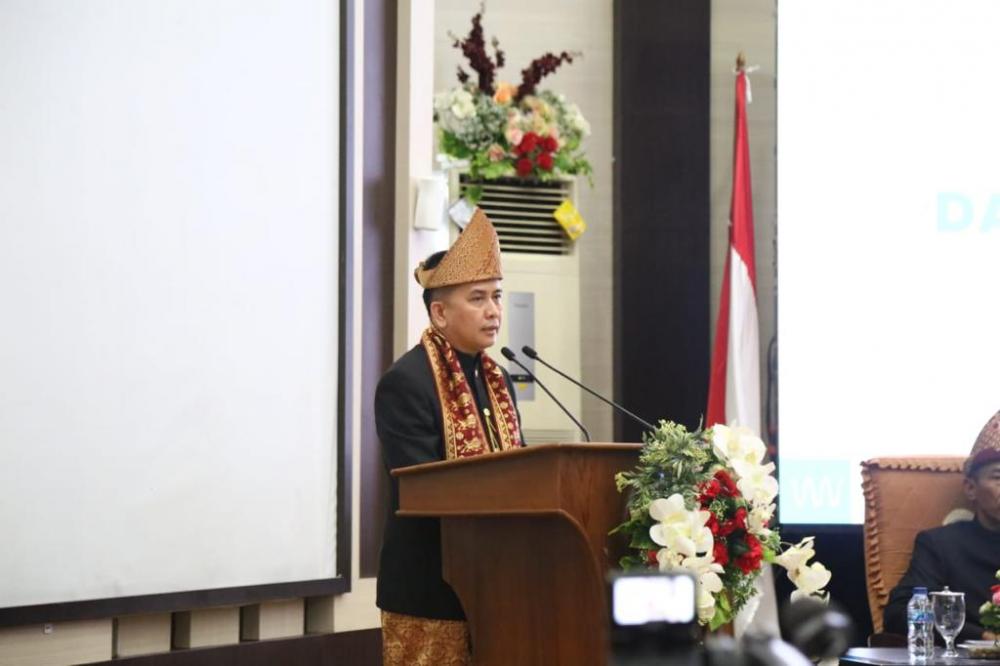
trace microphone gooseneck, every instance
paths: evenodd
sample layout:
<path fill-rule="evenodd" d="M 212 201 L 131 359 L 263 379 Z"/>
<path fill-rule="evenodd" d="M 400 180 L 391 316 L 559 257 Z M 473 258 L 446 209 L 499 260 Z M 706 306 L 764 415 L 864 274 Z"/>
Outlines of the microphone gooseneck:
<path fill-rule="evenodd" d="M 505 358 L 519 366 L 556 404 L 573 422 L 582 432 L 587 442 L 592 441 L 588 431 L 583 425 L 555 396 L 524 364 L 517 359 L 514 352 L 505 346 L 501 348 L 501 353 Z"/>
<path fill-rule="evenodd" d="M 597 398 L 628 416 L 649 430 L 656 430 L 655 426 L 618 404 L 606 398 L 575 379 L 564 373 L 550 364 L 540 357 L 532 347 L 526 345 L 522 347 L 522 352 L 530 358 L 539 362 L 551 370 L 589 393 Z"/>

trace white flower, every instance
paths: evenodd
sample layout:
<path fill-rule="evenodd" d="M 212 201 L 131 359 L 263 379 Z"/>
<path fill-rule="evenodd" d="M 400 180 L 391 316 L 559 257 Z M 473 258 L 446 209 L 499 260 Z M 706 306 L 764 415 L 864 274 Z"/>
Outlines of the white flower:
<path fill-rule="evenodd" d="M 584 136 L 589 136 L 591 132 L 591 127 L 589 123 L 584 117 L 576 104 L 571 104 L 566 106 L 566 121 L 569 126 Z"/>
<path fill-rule="evenodd" d="M 807 596 L 818 596 L 822 594 L 822 590 L 829 582 L 832 576 L 831 572 L 820 562 L 815 562 L 811 565 L 798 567 L 794 572 L 789 573 L 789 579 L 795 584 L 797 589 L 792 596 L 792 600 Z"/>
<path fill-rule="evenodd" d="M 673 552 L 667 548 L 663 547 L 658 551 L 657 556 L 658 567 L 660 571 L 667 571 L 679 568 L 683 560 L 683 556 L 679 553 Z"/>
<path fill-rule="evenodd" d="M 458 88 L 452 92 L 450 108 L 451 113 L 458 119 L 464 119 L 472 117 L 476 115 L 476 110 L 472 94 L 463 88 Z"/>
<path fill-rule="evenodd" d="M 771 531 L 768 526 L 774 514 L 776 507 L 775 503 L 764 505 L 754 505 L 748 515 L 747 522 L 748 530 L 752 533 L 763 539 L 767 539 L 770 535 Z"/>
<path fill-rule="evenodd" d="M 730 464 L 738 476 L 737 487 L 746 499 L 756 505 L 767 505 L 771 503 L 778 493 L 778 482 L 772 474 L 775 468 L 774 463 L 768 463 L 764 465 L 749 462 L 743 459 L 733 459 Z"/>
<path fill-rule="evenodd" d="M 791 603 L 802 598 L 810 598 L 825 604 L 829 604 L 830 597 L 829 592 L 821 591 L 814 594 L 809 594 L 797 589 L 791 593 L 789 599 Z"/>
<path fill-rule="evenodd" d="M 715 614 L 716 599 L 715 595 L 723 589 L 723 585 L 720 577 L 714 572 L 708 572 L 699 576 L 697 590 L 697 609 L 699 620 L 706 622 L 710 620 Z"/>
<path fill-rule="evenodd" d="M 717 455 L 724 461 L 742 461 L 758 466 L 763 460 L 766 451 L 766 447 L 761 439 L 754 434 L 749 428 L 738 426 L 729 427 L 722 424 L 717 424 L 712 428 L 713 436 L 713 447 Z"/>
<path fill-rule="evenodd" d="M 700 621 L 708 621 L 715 615 L 716 595 L 724 588 L 720 575 L 724 570 L 722 565 L 714 562 L 712 552 L 700 557 L 686 557 L 681 564 L 681 568 L 687 569 L 695 576 L 697 583 L 697 590 L 696 603 Z"/>
<path fill-rule="evenodd" d="M 688 557 L 712 550 L 714 541 L 711 531 L 706 525 L 711 513 L 707 511 L 691 511 L 686 509 L 683 497 L 676 493 L 665 499 L 656 499 L 650 505 L 649 510 L 650 516 L 658 523 L 650 527 L 650 537 L 655 543 Z"/>
<path fill-rule="evenodd" d="M 813 547 L 814 537 L 805 538 L 798 544 L 787 549 L 775 558 L 775 562 L 787 570 L 789 578 L 796 587 L 791 597 L 793 601 L 799 598 L 812 596 L 824 600 L 828 599 L 828 595 L 823 596 L 823 588 L 831 581 L 832 574 L 821 562 L 807 563 L 816 554 Z"/>
<path fill-rule="evenodd" d="M 544 135 L 548 133 L 548 124 L 544 116 L 537 112 L 530 117 L 531 121 L 530 124 L 531 130 L 540 135 Z"/>
<path fill-rule="evenodd" d="M 800 543 L 790 547 L 775 558 L 775 562 L 784 568 L 789 572 L 789 576 L 807 563 L 815 554 L 813 546 L 814 537 L 810 536 L 803 539 Z"/>

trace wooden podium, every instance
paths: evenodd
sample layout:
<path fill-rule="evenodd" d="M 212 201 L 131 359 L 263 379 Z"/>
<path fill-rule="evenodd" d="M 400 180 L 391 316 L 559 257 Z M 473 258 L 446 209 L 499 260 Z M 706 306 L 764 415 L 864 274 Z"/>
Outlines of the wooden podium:
<path fill-rule="evenodd" d="M 625 497 L 615 489 L 614 474 L 636 466 L 639 444 L 547 444 L 464 459 L 419 465 L 392 471 L 399 478 L 400 516 L 441 517 L 443 576 L 459 596 L 469 622 L 474 664 L 486 666 L 577 665 L 607 664 L 609 628 L 605 576 L 609 568 L 608 532 L 625 517 Z"/>

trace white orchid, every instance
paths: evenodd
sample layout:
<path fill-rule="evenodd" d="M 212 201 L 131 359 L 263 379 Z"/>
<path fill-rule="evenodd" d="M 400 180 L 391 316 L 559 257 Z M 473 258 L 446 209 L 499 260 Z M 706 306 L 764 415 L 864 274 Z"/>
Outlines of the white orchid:
<path fill-rule="evenodd" d="M 731 427 L 720 424 L 716 424 L 712 429 L 713 438 L 712 443 L 716 454 L 724 461 L 736 462 L 741 461 L 755 465 L 759 465 L 763 460 L 766 451 L 766 447 L 761 439 L 754 434 L 749 428 L 735 425 Z"/>
<path fill-rule="evenodd" d="M 815 562 L 811 565 L 798 567 L 794 572 L 789 572 L 789 579 L 795 584 L 797 589 L 791 594 L 791 600 L 794 601 L 799 598 L 813 596 L 823 598 L 823 588 L 828 584 L 832 577 L 831 573 L 821 562 Z"/>
<path fill-rule="evenodd" d="M 814 537 L 810 536 L 805 538 L 799 543 L 788 548 L 775 558 L 775 562 L 787 570 L 790 574 L 806 564 L 816 553 L 813 547 Z"/>
<path fill-rule="evenodd" d="M 825 600 L 828 596 L 823 594 L 823 588 L 828 584 L 832 577 L 831 573 L 821 562 L 807 563 L 816 554 L 813 546 L 814 537 L 810 536 L 805 538 L 797 544 L 788 548 L 775 558 L 775 562 L 787 570 L 789 579 L 797 588 L 791 595 L 792 601 L 804 597 L 818 597 Z"/>
<path fill-rule="evenodd" d="M 737 486 L 743 496 L 754 505 L 770 505 L 778 493 L 778 481 L 773 475 L 775 467 L 774 462 L 763 465 L 752 463 L 742 459 L 734 459 L 730 461 L 733 469 L 738 476 Z"/>
<path fill-rule="evenodd" d="M 711 552 L 699 557 L 687 557 L 682 560 L 680 567 L 689 571 L 695 576 L 697 584 L 697 592 L 696 603 L 700 621 L 708 621 L 715 615 L 716 595 L 724 588 L 720 575 L 724 570 L 723 566 L 715 562 Z"/>
<path fill-rule="evenodd" d="M 767 539 L 773 531 L 768 526 L 773 516 L 776 509 L 776 505 L 772 503 L 765 505 L 754 505 L 748 515 L 747 522 L 747 526 L 749 531 L 762 539 Z"/>
<path fill-rule="evenodd" d="M 649 528 L 650 538 L 656 543 L 684 556 L 689 557 L 712 550 L 714 543 L 714 539 L 710 529 L 706 525 L 711 513 L 703 510 L 691 511 L 686 508 L 683 497 L 676 493 L 665 499 L 656 499 L 649 505 L 649 515 L 658 522 Z"/>
<path fill-rule="evenodd" d="M 664 546 L 657 553 L 657 560 L 659 571 L 667 571 L 680 568 L 684 558 L 680 553 L 674 552 Z"/>

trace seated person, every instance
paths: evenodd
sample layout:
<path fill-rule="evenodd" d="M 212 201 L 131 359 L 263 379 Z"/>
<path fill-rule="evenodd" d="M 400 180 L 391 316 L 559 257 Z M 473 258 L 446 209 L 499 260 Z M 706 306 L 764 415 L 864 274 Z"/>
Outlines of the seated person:
<path fill-rule="evenodd" d="M 905 635 L 907 631 L 907 605 L 915 586 L 925 586 L 930 591 L 942 590 L 947 585 L 951 591 L 965 592 L 966 622 L 957 640 L 994 639 L 995 635 L 979 625 L 979 608 L 990 596 L 990 588 L 998 582 L 994 576 L 1000 568 L 1000 411 L 983 428 L 964 466 L 964 490 L 976 513 L 973 520 L 962 521 L 920 532 L 917 536 L 908 570 L 891 593 L 884 614 L 884 625 L 887 632 Z"/>

